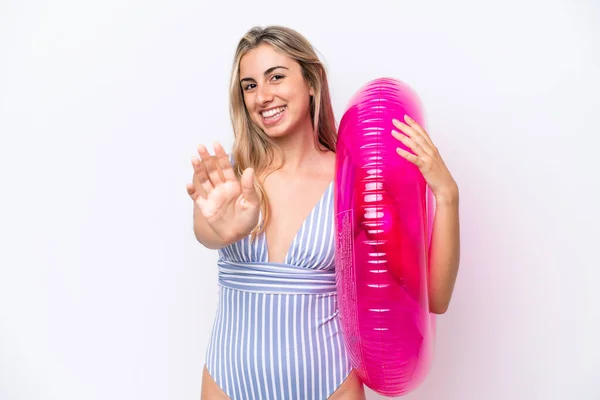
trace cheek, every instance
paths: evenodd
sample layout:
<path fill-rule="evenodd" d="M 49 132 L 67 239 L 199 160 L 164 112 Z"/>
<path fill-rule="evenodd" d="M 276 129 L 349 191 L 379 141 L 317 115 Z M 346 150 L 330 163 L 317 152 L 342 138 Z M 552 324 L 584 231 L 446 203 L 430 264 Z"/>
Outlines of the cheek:
<path fill-rule="evenodd" d="M 252 96 L 244 93 L 243 96 L 243 98 L 244 104 L 247 110 L 252 110 Z"/>
<path fill-rule="evenodd" d="M 247 111 L 251 119 L 255 121 L 256 122 L 258 118 L 257 115 L 255 108 L 256 108 L 255 100 L 253 94 L 248 94 L 250 95 L 244 95 L 244 104 Z"/>
<path fill-rule="evenodd" d="M 295 87 L 293 88 L 289 88 L 289 90 L 281 91 L 279 96 L 287 102 L 289 103 L 293 103 L 295 109 L 300 109 L 302 110 L 309 106 L 310 100 L 309 93 L 302 88 Z"/>
<path fill-rule="evenodd" d="M 298 92 L 295 97 L 295 101 L 297 105 L 297 109 L 298 108 L 304 112 L 308 111 L 310 108 L 310 96 L 308 92 Z"/>

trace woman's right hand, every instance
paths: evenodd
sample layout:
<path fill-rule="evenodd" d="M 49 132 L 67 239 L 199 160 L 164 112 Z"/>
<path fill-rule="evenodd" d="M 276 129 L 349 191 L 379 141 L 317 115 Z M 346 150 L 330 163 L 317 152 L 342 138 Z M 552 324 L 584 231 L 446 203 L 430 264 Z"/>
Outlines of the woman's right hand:
<path fill-rule="evenodd" d="M 252 168 L 248 168 L 243 172 L 240 183 L 235 175 L 233 168 L 225 151 L 219 143 L 214 143 L 215 156 L 211 156 L 203 145 L 198 146 L 199 159 L 195 156 L 191 161 L 194 169 L 193 183 L 187 185 L 187 192 L 198 207 L 206 222 L 221 239 L 227 242 L 232 243 L 248 235 L 258 224 L 260 207 L 259 196 L 254 186 L 254 172 Z"/>

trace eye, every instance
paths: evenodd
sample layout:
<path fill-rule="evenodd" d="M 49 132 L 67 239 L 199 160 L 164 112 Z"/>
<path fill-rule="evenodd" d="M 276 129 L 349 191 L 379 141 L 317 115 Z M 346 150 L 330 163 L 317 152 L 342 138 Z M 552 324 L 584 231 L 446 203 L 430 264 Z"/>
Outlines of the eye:
<path fill-rule="evenodd" d="M 284 76 L 280 74 L 277 74 L 273 76 L 273 79 L 277 79 L 278 80 L 284 78 Z"/>
<path fill-rule="evenodd" d="M 250 90 L 254 84 L 252 83 L 248 84 L 243 87 L 243 90 Z"/>

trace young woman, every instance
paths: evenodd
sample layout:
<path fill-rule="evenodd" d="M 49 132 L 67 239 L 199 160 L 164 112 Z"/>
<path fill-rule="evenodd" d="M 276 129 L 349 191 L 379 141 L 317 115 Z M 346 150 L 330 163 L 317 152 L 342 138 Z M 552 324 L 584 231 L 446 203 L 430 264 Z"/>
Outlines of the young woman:
<path fill-rule="evenodd" d="M 201 144 L 198 148 L 199 157 L 192 160 L 194 170 L 193 183 L 187 185 L 188 193 L 194 201 L 194 233 L 200 243 L 219 252 L 219 302 L 202 378 L 201 400 L 240 399 L 319 399 L 365 399 L 364 387 L 351 367 L 340 326 L 335 294 L 333 189 L 335 166 L 336 127 L 325 69 L 309 42 L 293 29 L 277 26 L 250 29 L 240 41 L 236 50 L 230 86 L 231 114 L 235 140 L 231 157 L 218 142 L 214 144 L 214 157 Z M 458 187 L 426 132 L 408 117 L 398 116 L 394 123 L 400 132 L 390 133 L 415 151 L 416 156 L 398 149 L 398 156 L 405 157 L 419 167 L 437 199 L 431 248 L 430 295 L 431 312 L 440 314 L 446 311 L 453 291 L 459 260 Z"/>

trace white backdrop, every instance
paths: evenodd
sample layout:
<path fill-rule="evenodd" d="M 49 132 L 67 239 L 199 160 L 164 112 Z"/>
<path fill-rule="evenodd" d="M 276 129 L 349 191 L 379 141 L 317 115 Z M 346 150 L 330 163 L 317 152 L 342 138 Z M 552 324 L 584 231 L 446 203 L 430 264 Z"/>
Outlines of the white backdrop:
<path fill-rule="evenodd" d="M 412 400 L 598 399 L 600 372 L 600 267 L 597 241 L 600 237 L 599 176 L 600 5 L 592 0 L 476 2 L 460 1 L 266 2 L 109 0 L 97 1 L 0 1 L 0 134 L 1 189 L 0 226 L 0 399 L 5 400 L 199 399 L 202 364 L 215 312 L 217 295 L 216 253 L 196 243 L 192 230 L 192 204 L 184 189 L 192 174 L 190 159 L 198 143 L 233 143 L 227 107 L 227 87 L 234 47 L 241 35 L 253 25 L 282 24 L 299 30 L 315 44 L 328 68 L 338 122 L 349 97 L 367 80 L 387 75 L 409 82 L 422 97 L 428 116 L 428 129 L 461 188 L 462 261 L 454 298 L 447 313 L 438 318 L 437 354 L 426 383 L 404 398 Z M 382 398 L 369 390 L 369 400 Z"/>

